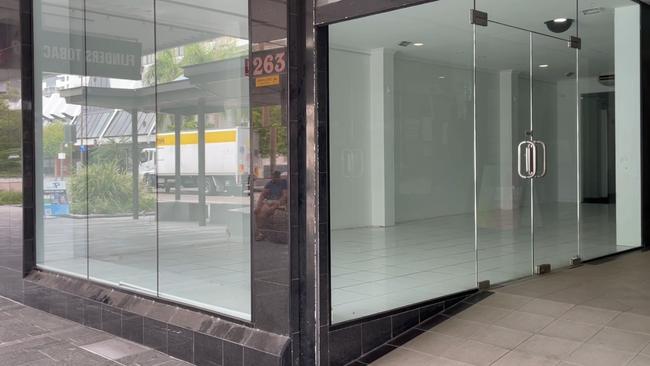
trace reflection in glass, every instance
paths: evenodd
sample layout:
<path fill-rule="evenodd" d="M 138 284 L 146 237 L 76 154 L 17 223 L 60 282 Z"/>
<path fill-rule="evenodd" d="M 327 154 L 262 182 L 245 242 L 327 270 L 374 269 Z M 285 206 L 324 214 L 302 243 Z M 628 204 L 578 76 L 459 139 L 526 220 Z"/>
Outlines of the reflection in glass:
<path fill-rule="evenodd" d="M 248 82 L 246 59 L 249 51 L 247 6 L 244 1 L 202 5 L 181 1 L 129 2 L 71 1 L 68 8 L 43 0 L 35 6 L 36 70 L 42 82 L 37 110 L 41 117 L 37 132 L 41 154 L 39 178 L 39 265 L 44 268 L 76 275 L 128 289 L 181 302 L 244 319 L 250 319 L 250 204 L 254 191 L 249 187 L 251 152 Z"/>
<path fill-rule="evenodd" d="M 149 186 L 157 192 L 159 262 L 159 296 L 180 301 L 240 318 L 250 319 L 250 208 L 249 169 L 251 156 L 248 81 L 245 68 L 248 51 L 247 9 L 244 3 L 232 4 L 237 15 L 219 11 L 218 7 L 208 12 L 190 3 L 157 1 L 157 28 L 155 69 L 149 69 L 144 80 L 156 85 L 156 106 L 157 120 L 155 150 L 147 151 L 143 166 L 150 164 Z M 178 19 L 178 14 L 187 14 L 198 27 L 189 27 Z"/>
<path fill-rule="evenodd" d="M 3 12 L 0 24 L 0 76 L 0 234 L 0 244 L 3 249 L 3 254 L 0 258 L 0 266 L 17 271 L 22 271 L 22 206 L 22 117 L 21 88 L 21 36 L 20 27 L 21 19 L 18 0 L 3 1 Z"/>
<path fill-rule="evenodd" d="M 42 267 L 84 277 L 88 276 L 87 219 L 88 206 L 87 175 L 87 120 L 98 116 L 87 109 L 83 101 L 86 91 L 80 88 L 85 84 L 86 64 L 81 55 L 85 55 L 83 6 L 79 11 L 80 2 L 70 2 L 66 7 L 43 0 L 34 2 L 34 49 L 34 54 L 36 130 L 36 155 L 40 159 L 36 162 L 37 184 L 37 261 Z M 68 102 L 63 90 L 75 89 L 77 100 Z"/>
<path fill-rule="evenodd" d="M 124 29 L 113 26 L 106 31 L 107 23 L 94 21 L 95 17 L 105 11 L 106 3 L 101 0 L 86 0 L 85 5 L 86 22 L 85 29 L 85 46 L 89 51 L 86 63 L 85 98 L 81 100 L 86 123 L 86 174 L 88 226 L 89 277 L 133 290 L 155 294 L 157 285 L 156 260 L 156 209 L 154 192 L 142 183 L 139 158 L 141 150 L 153 147 L 154 137 L 155 115 L 152 111 L 152 98 L 133 98 L 134 94 L 142 87 L 144 77 L 141 66 L 142 55 L 153 51 L 154 30 L 153 23 L 153 2 L 132 3 L 128 8 L 111 8 L 111 13 L 115 18 L 115 22 L 122 22 L 138 35 L 136 42 L 122 40 Z"/>
<path fill-rule="evenodd" d="M 255 220 L 255 242 L 269 241 L 279 243 L 287 243 L 288 213 L 287 138 L 287 128 L 284 122 L 281 109 L 279 105 L 256 107 L 252 112 L 253 129 L 255 133 L 254 148 L 253 200 Z"/>

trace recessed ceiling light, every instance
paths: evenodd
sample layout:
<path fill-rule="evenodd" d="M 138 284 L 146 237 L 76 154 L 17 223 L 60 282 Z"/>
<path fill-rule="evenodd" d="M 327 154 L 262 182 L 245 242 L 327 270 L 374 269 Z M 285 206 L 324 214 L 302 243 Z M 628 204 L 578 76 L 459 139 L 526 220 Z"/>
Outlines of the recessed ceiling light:
<path fill-rule="evenodd" d="M 439 76 L 439 79 L 444 79 L 447 77 L 443 76 Z"/>
<path fill-rule="evenodd" d="M 547 64 L 542 64 L 538 66 L 541 68 L 547 68 L 550 66 Z"/>
<path fill-rule="evenodd" d="M 414 46 L 419 47 L 423 46 L 424 44 L 420 42 L 415 42 L 417 43 L 413 43 Z"/>
<path fill-rule="evenodd" d="M 553 22 L 558 23 L 563 23 L 567 22 L 568 19 L 566 18 L 557 18 L 553 20 Z"/>

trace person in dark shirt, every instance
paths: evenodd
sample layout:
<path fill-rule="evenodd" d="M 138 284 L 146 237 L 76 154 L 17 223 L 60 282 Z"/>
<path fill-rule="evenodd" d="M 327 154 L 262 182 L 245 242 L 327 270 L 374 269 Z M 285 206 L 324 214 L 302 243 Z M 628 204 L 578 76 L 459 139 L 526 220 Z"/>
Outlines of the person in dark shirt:
<path fill-rule="evenodd" d="M 254 211 L 258 227 L 264 227 L 268 219 L 273 216 L 276 211 L 286 206 L 287 198 L 287 191 L 288 185 L 286 180 L 281 177 L 281 173 L 278 171 L 274 171 L 272 175 L 272 179 L 265 185 L 263 190 L 258 199 Z M 264 240 L 264 235 L 259 230 L 256 234 L 256 240 Z"/>

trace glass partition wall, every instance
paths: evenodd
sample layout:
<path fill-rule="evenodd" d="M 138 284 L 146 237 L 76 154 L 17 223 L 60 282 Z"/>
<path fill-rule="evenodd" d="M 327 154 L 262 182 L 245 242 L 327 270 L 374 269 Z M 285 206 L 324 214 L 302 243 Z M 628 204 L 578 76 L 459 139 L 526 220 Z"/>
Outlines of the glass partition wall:
<path fill-rule="evenodd" d="M 332 322 L 339 323 L 478 287 L 479 282 L 499 283 L 533 275 L 547 266 L 555 268 L 640 246 L 640 195 L 639 6 L 630 0 L 530 1 L 496 0 L 462 1 L 443 0 L 330 25 L 329 104 Z M 479 13 L 471 25 L 467 17 L 474 5 Z"/>
<path fill-rule="evenodd" d="M 249 80 L 245 63 L 249 53 L 248 32 L 248 11 L 246 2 L 170 1 L 164 0 L 107 2 L 99 0 L 76 1 L 40 0 L 34 3 L 35 63 L 36 90 L 38 175 L 37 260 L 39 267 L 186 304 L 250 321 L 251 305 L 250 266 L 251 220 L 249 179 L 268 180 L 272 175 L 262 160 L 257 177 L 250 177 L 250 160 L 264 145 L 251 152 Z"/>

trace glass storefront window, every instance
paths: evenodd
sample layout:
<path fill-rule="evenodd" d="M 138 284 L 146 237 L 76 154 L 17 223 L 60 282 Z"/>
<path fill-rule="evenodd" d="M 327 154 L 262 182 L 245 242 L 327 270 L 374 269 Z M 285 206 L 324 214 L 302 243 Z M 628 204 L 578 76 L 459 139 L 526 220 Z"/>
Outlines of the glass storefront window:
<path fill-rule="evenodd" d="M 329 155 L 332 322 L 342 322 L 398 308 L 483 285 L 503 283 L 540 272 L 544 268 L 562 268 L 581 261 L 639 247 L 641 243 L 640 176 L 640 20 L 639 5 L 629 0 L 549 1 L 480 0 L 472 2 L 442 0 L 329 25 Z M 471 8 L 488 14 L 484 24 L 471 25 L 466 16 Z"/>
<path fill-rule="evenodd" d="M 249 52 L 247 3 L 241 2 L 212 3 L 156 0 L 148 2 L 71 1 L 65 6 L 46 0 L 35 2 L 35 31 L 37 94 L 38 185 L 38 264 L 41 268 L 78 276 L 247 320 L 251 314 L 250 253 L 251 201 L 254 194 L 250 187 L 251 143 L 256 132 L 250 128 L 247 60 Z"/>
<path fill-rule="evenodd" d="M 330 95 L 330 184 L 332 276 L 332 321 L 340 322 L 470 289 L 476 286 L 473 204 L 473 167 L 472 26 L 465 20 L 472 1 L 438 1 L 433 3 L 336 24 L 330 27 L 329 81 Z M 449 41 L 449 34 L 454 34 L 454 41 Z"/>

